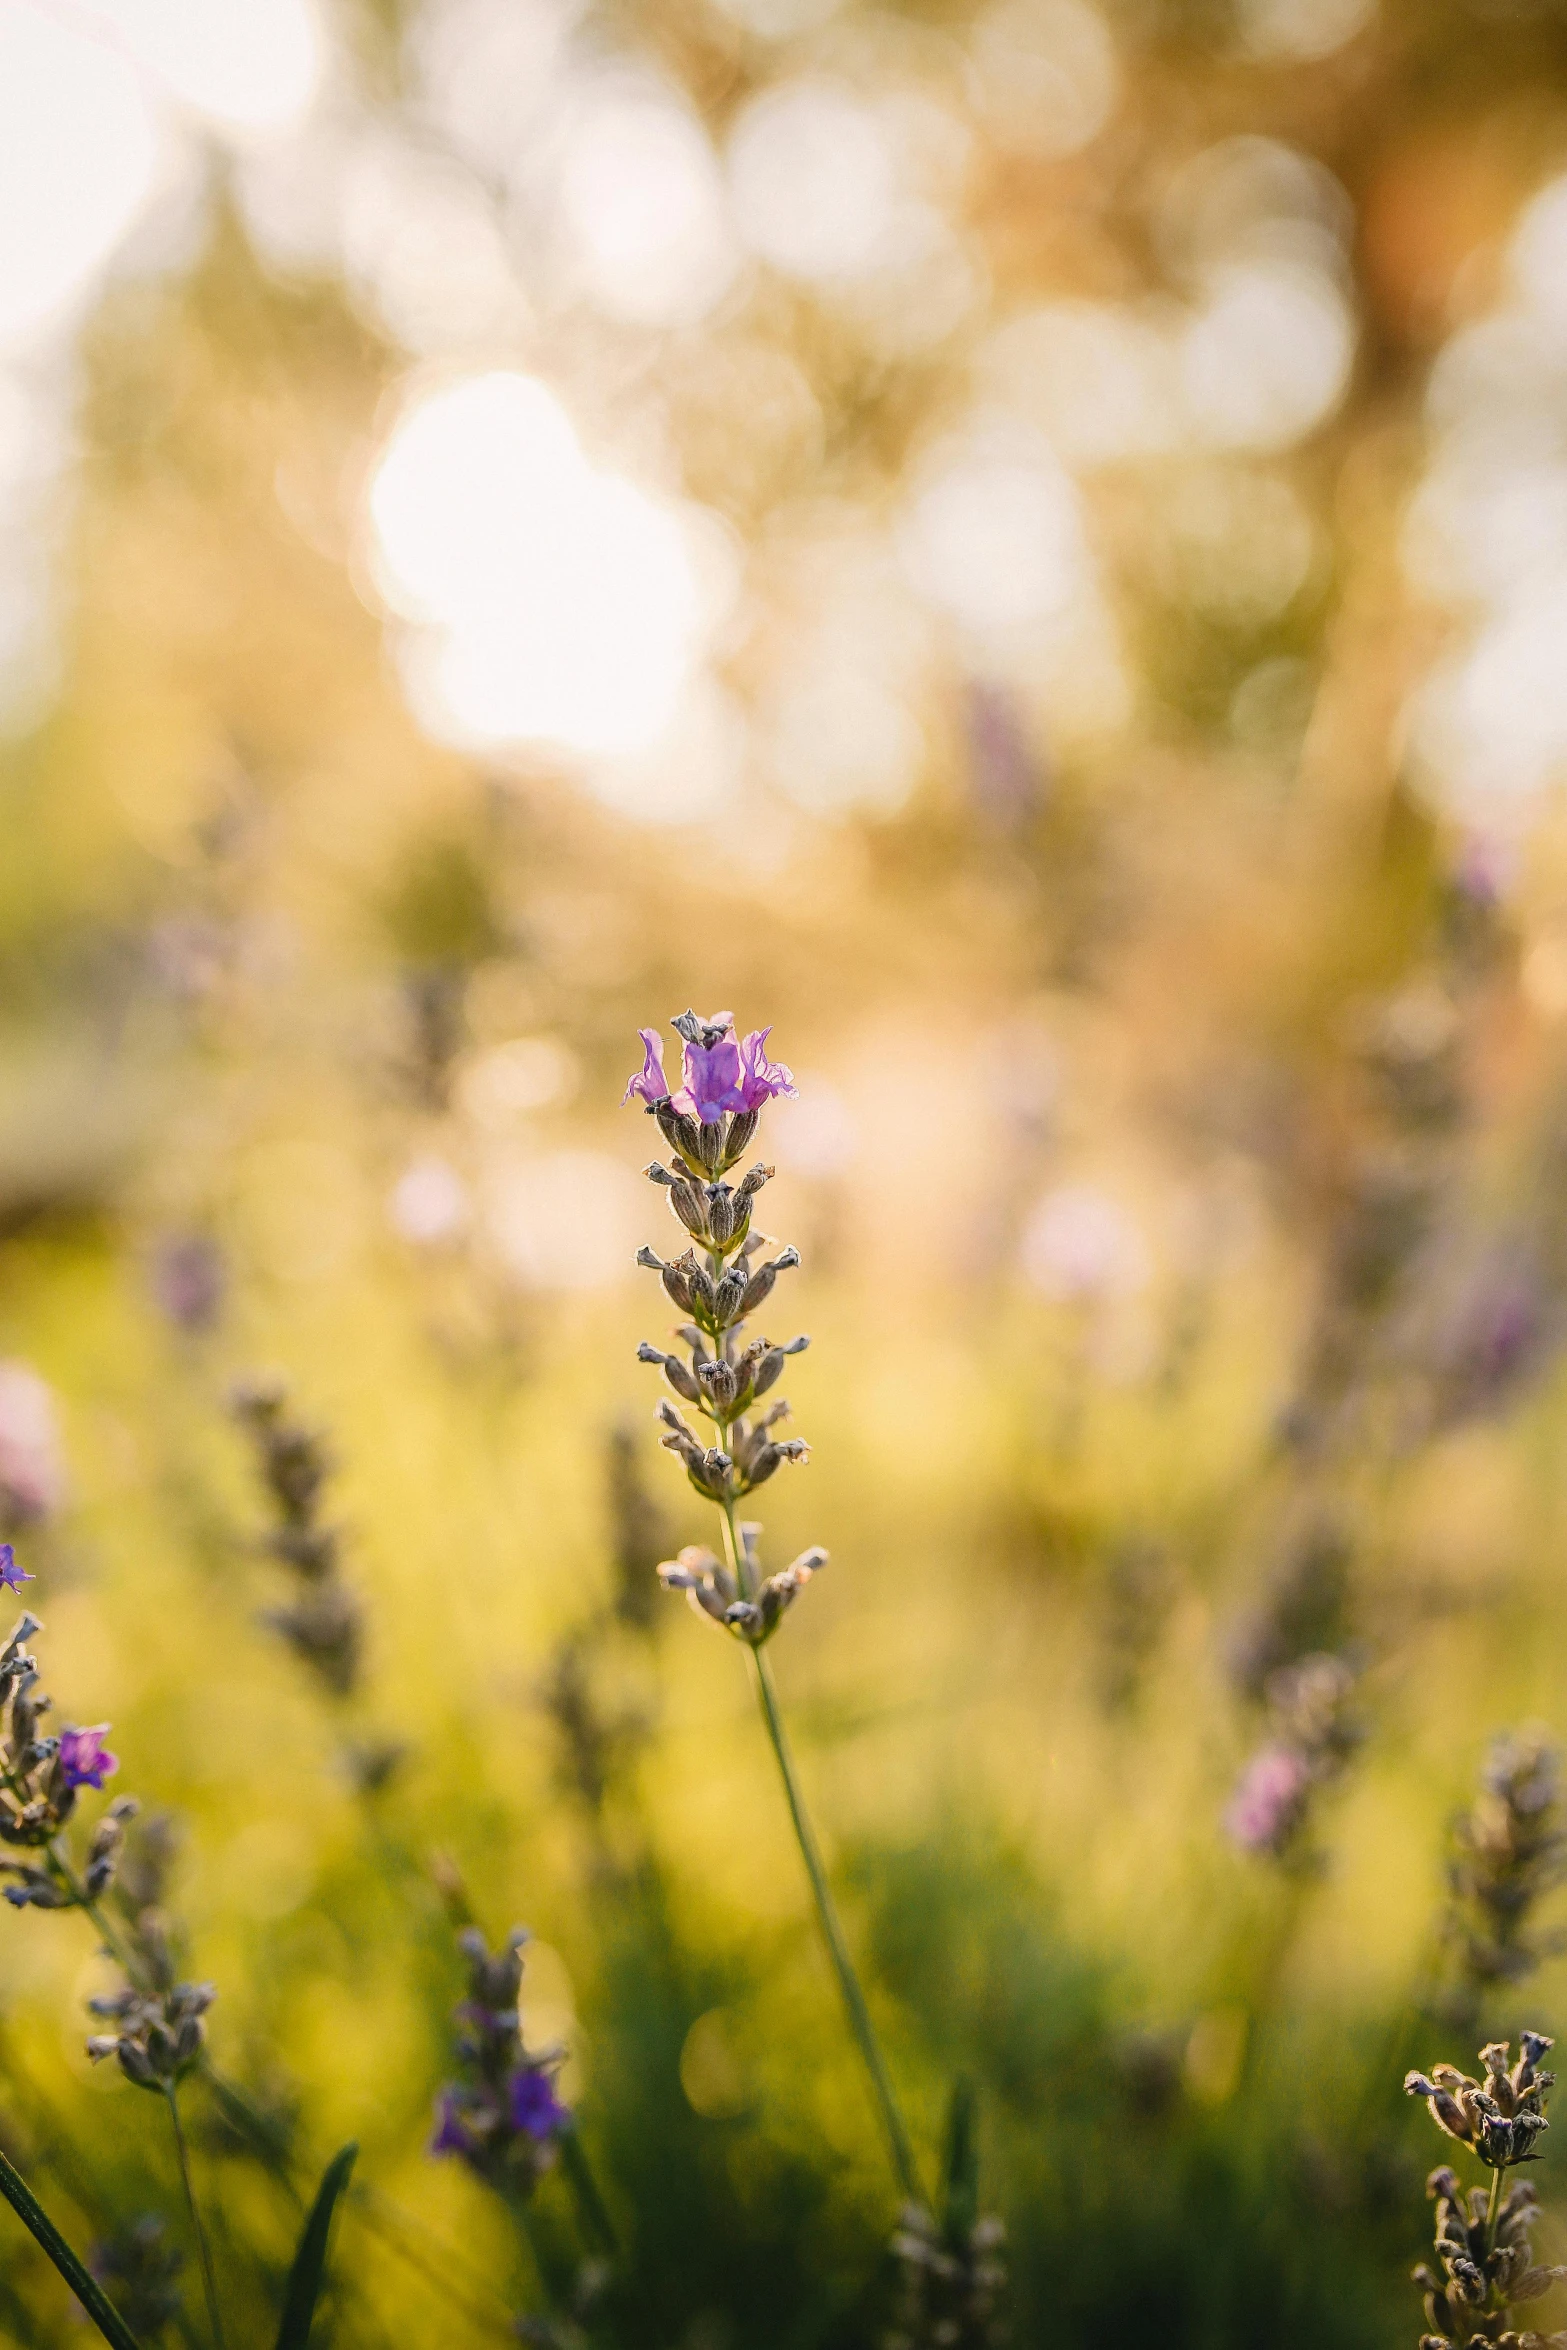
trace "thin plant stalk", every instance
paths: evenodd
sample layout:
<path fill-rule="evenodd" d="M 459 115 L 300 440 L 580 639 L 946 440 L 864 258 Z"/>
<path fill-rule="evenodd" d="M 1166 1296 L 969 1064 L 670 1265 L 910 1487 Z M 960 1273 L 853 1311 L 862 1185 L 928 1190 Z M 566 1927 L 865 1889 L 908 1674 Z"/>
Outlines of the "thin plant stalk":
<path fill-rule="evenodd" d="M 576 2129 L 564 2131 L 559 2141 L 562 2166 L 571 2186 L 585 2225 L 596 2236 L 603 2251 L 612 2257 L 618 2256 L 620 2248 L 618 2237 L 589 2160 Z"/>
<path fill-rule="evenodd" d="M 0 2151 L 0 2194 L 8 2201 L 70 2287 L 93 2323 L 115 2350 L 140 2350 L 135 2337 L 96 2281 L 49 2218 L 19 2172 Z"/>
<path fill-rule="evenodd" d="M 175 2085 L 171 2084 L 165 2089 L 185 2201 L 198 2251 L 209 2322 L 216 2350 L 226 2350 L 215 2276 L 208 2239 L 195 2196 Z"/>
<path fill-rule="evenodd" d="M 912 2203 L 924 2200 L 909 2133 L 899 2109 L 861 1985 L 845 1937 L 789 1745 L 768 1660 L 762 1648 L 751 1651 L 760 1709 L 781 1777 L 793 1829 L 812 1890 L 822 1934 L 838 1981 L 849 2024 L 869 2077 L 894 2168 L 903 2192 Z M 726 1498 L 722 1510 L 728 1564 L 744 1597 L 753 1597 L 749 1565 L 736 1529 L 733 1499 Z M 730 1425 L 720 1422 L 720 1445 L 727 1446 Z"/>
<path fill-rule="evenodd" d="M 804 1460 L 810 1448 L 799 1439 L 774 1440 L 766 1433 L 789 1408 L 780 1397 L 749 1425 L 749 1406 L 775 1384 L 787 1358 L 809 1342 L 804 1336 L 778 1348 L 757 1338 L 736 1358 L 734 1336 L 770 1294 L 779 1274 L 801 1262 L 792 1246 L 755 1268 L 748 1253 L 763 1237 L 753 1223 L 753 1202 L 775 1171 L 756 1160 L 734 1188 L 722 1179 L 749 1150 L 765 1103 L 797 1093 L 790 1070 L 767 1054 L 770 1027 L 738 1037 L 730 1011 L 702 1017 L 690 1008 L 671 1022 L 683 1046 L 681 1091 L 671 1089 L 657 1032 L 640 1028 L 644 1060 L 625 1088 L 656 1120 L 673 1157 L 646 1169 L 694 1246 L 668 1265 L 650 1247 L 638 1251 L 638 1263 L 658 1272 L 667 1298 L 692 1318 L 678 1327 L 691 1364 L 644 1341 L 638 1359 L 661 1366 L 677 1395 L 700 1409 L 718 1438 L 715 1446 L 704 1445 L 666 1397 L 657 1408 L 666 1447 L 679 1455 L 693 1488 L 720 1508 L 728 1567 L 704 1550 L 685 1551 L 658 1569 L 666 1588 L 683 1589 L 699 1610 L 750 1646 L 761 1712 L 853 2037 L 866 2067 L 897 2181 L 909 2203 L 925 2204 L 913 2150 L 839 1918 L 791 1752 L 764 1646 L 797 1593 L 826 1562 L 826 1551 L 811 1550 L 758 1586 L 756 1564 L 736 1519 L 735 1503 L 785 1463 Z"/>
<path fill-rule="evenodd" d="M 1488 2253 L 1495 2251 L 1497 2229 L 1504 2173 L 1503 2168 L 1499 2167 L 1493 2171 L 1487 2212 L 1486 2239 Z"/>

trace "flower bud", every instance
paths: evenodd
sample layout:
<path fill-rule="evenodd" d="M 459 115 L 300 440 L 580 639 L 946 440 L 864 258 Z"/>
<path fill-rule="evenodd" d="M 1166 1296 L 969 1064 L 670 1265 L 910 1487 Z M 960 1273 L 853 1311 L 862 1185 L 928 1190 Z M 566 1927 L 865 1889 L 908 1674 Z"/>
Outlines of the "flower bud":
<path fill-rule="evenodd" d="M 671 1387 L 687 1402 L 700 1402 L 702 1392 L 692 1374 L 677 1356 L 663 1353 L 645 1341 L 638 1346 L 638 1361 L 662 1366 Z"/>
<path fill-rule="evenodd" d="M 759 1121 L 759 1111 L 740 1111 L 731 1117 L 725 1142 L 723 1165 L 732 1165 L 749 1146 Z"/>
<path fill-rule="evenodd" d="M 159 2084 L 155 2070 L 147 2051 L 137 2041 L 122 2039 L 116 2043 L 116 2052 L 122 2072 L 135 2085 L 146 2088 L 157 2088 Z"/>
<path fill-rule="evenodd" d="M 724 1133 L 724 1121 L 720 1119 L 698 1126 L 697 1157 L 709 1177 L 716 1177 L 725 1162 Z"/>
<path fill-rule="evenodd" d="M 735 1365 L 721 1358 L 702 1363 L 698 1374 L 702 1394 L 708 1408 L 715 1418 L 726 1420 L 732 1416 L 740 1388 L 740 1384 Z"/>
<path fill-rule="evenodd" d="M 690 1178 L 682 1178 L 670 1186 L 670 1205 L 678 1220 L 693 1237 L 705 1241 L 708 1237 L 708 1218 L 703 1194 Z"/>

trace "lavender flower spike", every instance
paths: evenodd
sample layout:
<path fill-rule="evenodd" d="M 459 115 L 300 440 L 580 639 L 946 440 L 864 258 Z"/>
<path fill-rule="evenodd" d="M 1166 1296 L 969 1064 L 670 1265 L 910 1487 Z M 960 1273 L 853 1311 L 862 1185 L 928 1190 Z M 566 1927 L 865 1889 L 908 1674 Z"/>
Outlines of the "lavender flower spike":
<path fill-rule="evenodd" d="M 639 1034 L 644 1046 L 644 1064 L 641 1071 L 633 1074 L 626 1087 L 623 1103 L 637 1097 L 650 1108 L 670 1097 L 670 1089 L 663 1066 L 661 1039 L 654 1030 L 640 1029 Z"/>
<path fill-rule="evenodd" d="M 559 2134 L 571 2126 L 571 2112 L 557 2097 L 550 2077 L 542 2070 L 524 2067 L 512 2075 L 509 2091 L 510 2118 L 514 2128 L 539 2142 Z"/>
<path fill-rule="evenodd" d="M 15 1560 L 14 1547 L 9 1543 L 2 1543 L 0 1547 L 0 1589 L 19 1590 L 22 1584 L 35 1578 L 18 1567 Z"/>
<path fill-rule="evenodd" d="M 1261 1853 L 1281 1851 L 1300 1820 L 1311 1779 L 1310 1767 L 1304 1757 L 1292 1748 L 1277 1743 L 1262 1746 L 1247 1766 L 1225 1812 L 1225 1827 L 1232 1840 L 1244 1850 Z"/>
<path fill-rule="evenodd" d="M 771 1033 L 771 1027 L 747 1034 L 740 1048 L 742 1071 L 740 1084 L 741 1106 L 747 1112 L 758 1111 L 768 1100 L 779 1097 L 798 1098 L 792 1072 L 786 1065 L 771 1061 L 766 1054 L 767 1040 Z"/>
<path fill-rule="evenodd" d="M 58 1758 L 63 1782 L 67 1788 L 89 1787 L 101 1791 L 106 1777 L 119 1769 L 118 1758 L 104 1748 L 104 1739 L 110 1727 L 107 1722 L 87 1729 L 67 1728 L 61 1734 Z"/>

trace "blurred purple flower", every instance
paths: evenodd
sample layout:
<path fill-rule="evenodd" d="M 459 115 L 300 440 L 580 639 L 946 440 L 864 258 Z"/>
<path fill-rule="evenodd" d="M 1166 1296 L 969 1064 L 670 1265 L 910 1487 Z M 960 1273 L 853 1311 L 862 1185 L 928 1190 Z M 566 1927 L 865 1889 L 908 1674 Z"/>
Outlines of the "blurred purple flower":
<path fill-rule="evenodd" d="M 104 1748 L 104 1739 L 110 1727 L 108 1722 L 85 1729 L 67 1728 L 60 1735 L 59 1760 L 63 1781 L 67 1788 L 88 1787 L 101 1790 L 105 1778 L 119 1770 L 118 1758 Z"/>
<path fill-rule="evenodd" d="M 463 2122 L 457 2096 L 451 2089 L 442 2090 L 437 2103 L 437 2126 L 429 2145 L 431 2155 L 454 2154 L 466 2157 L 474 2153 L 476 2141 Z"/>
<path fill-rule="evenodd" d="M 512 2076 L 509 2094 L 510 2117 L 513 2127 L 539 2142 L 570 2128 L 571 2112 L 556 2096 L 552 2082 L 545 2072 L 524 2067 Z"/>
<path fill-rule="evenodd" d="M 0 1517 L 21 1525 L 48 1517 L 63 1502 L 65 1483 L 53 1394 L 44 1380 L 25 1363 L 0 1361 Z"/>
<path fill-rule="evenodd" d="M 0 1588 L 13 1591 L 20 1589 L 22 1583 L 36 1579 L 31 1575 L 21 1570 L 16 1563 L 13 1545 L 4 1542 L 0 1547 Z"/>
<path fill-rule="evenodd" d="M 1225 1829 L 1233 1841 L 1247 1852 L 1278 1852 L 1299 1825 L 1312 1775 L 1308 1761 L 1294 1748 L 1274 1743 L 1263 1746 L 1248 1763 L 1225 1811 Z"/>
<path fill-rule="evenodd" d="M 222 1250 L 212 1237 L 198 1232 L 166 1235 L 154 1249 L 151 1268 L 151 1286 L 155 1301 L 168 1320 L 178 1329 L 198 1334 L 212 1328 L 219 1318 L 226 1289 L 226 1266 Z"/>
<path fill-rule="evenodd" d="M 740 1049 L 742 1068 L 741 1087 L 741 1107 L 748 1112 L 760 1109 L 768 1100 L 782 1096 L 795 1098 L 797 1094 L 791 1071 L 786 1065 L 771 1061 L 766 1054 L 766 1042 L 772 1031 L 770 1027 L 747 1035 Z"/>
<path fill-rule="evenodd" d="M 632 1075 L 623 1096 L 623 1103 L 636 1097 L 650 1107 L 670 1097 L 670 1088 L 664 1071 L 661 1040 L 655 1031 L 641 1028 L 638 1032 L 644 1046 L 644 1064 L 642 1070 Z"/>

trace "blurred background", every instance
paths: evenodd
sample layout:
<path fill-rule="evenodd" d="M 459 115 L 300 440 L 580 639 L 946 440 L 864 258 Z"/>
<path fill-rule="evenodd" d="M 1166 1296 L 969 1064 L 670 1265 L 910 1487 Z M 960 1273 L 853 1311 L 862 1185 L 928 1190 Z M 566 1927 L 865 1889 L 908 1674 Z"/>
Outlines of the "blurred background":
<path fill-rule="evenodd" d="M 213 2051 L 269 2120 L 268 2159 L 211 2099 L 192 2118 L 227 2274 L 273 2291 L 297 2226 L 289 2181 L 360 2138 L 332 2322 L 344 2345 L 504 2340 L 536 2287 L 503 2210 L 425 2145 L 463 1979 L 446 1913 L 457 1871 L 490 1934 L 530 1924 L 529 2038 L 568 2041 L 567 2085 L 627 2246 L 610 2339 L 668 2350 L 797 2350 L 881 2339 L 895 2208 L 738 1656 L 656 1588 L 653 1562 L 711 1531 L 651 1427 L 667 1305 L 632 1254 L 674 1230 L 640 1171 L 655 1135 L 619 1105 L 639 1026 L 719 1004 L 764 1027 L 800 1085 L 764 1122 L 768 1225 L 805 1257 L 778 1317 L 815 1341 L 788 1384 L 813 1464 L 767 1489 L 767 1559 L 832 1550 L 773 1653 L 855 1948 L 930 2168 L 954 2077 L 978 2084 L 984 2204 L 1008 2223 L 1014 2341 L 1262 2346 L 1414 2339 L 1429 2128 L 1397 2095 L 1401 2070 L 1567 2014 L 1550 1905 L 1493 1967 L 1450 1916 L 1453 1829 L 1496 1733 L 1563 1730 L 1567 1188 L 1567 8 L 1531 0 L 0 0 L 0 1496 L 64 1715 L 112 1721 L 122 1776 L 179 1845 L 165 1901 L 215 2007 Z M 80 1918 L 0 1915 L 0 2135 L 76 2238 L 110 2247 L 150 2214 L 183 2246 L 169 2149 L 135 2093 L 79 2053 L 99 1966 Z M 232 1384 L 267 1375 L 329 1453 L 330 1600 L 290 1570 Z M 0 2261 L 0 2334 L 43 2350 L 82 2338 L 56 2277 L 13 2230 Z"/>

